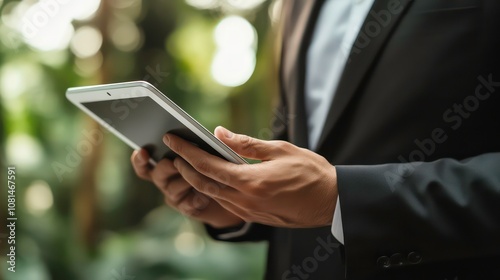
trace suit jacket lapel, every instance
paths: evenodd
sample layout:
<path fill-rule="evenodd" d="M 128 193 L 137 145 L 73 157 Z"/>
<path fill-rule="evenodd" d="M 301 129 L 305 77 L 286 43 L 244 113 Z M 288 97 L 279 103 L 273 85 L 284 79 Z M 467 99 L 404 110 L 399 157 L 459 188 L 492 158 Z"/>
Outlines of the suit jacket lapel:
<path fill-rule="evenodd" d="M 362 84 L 371 67 L 380 53 L 385 43 L 390 37 L 390 35 L 399 22 L 406 10 L 411 4 L 412 0 L 375 0 L 374 4 L 357 37 L 344 70 L 331 107 L 326 120 L 325 125 L 318 143 L 318 149 L 320 149 L 332 131 L 354 95 Z M 395 3 L 400 3 L 401 7 L 399 7 L 400 12 L 396 13 L 391 13 L 391 18 L 388 23 L 384 26 L 371 15 L 373 12 L 377 13 L 381 11 L 389 11 L 388 7 L 392 7 L 390 6 Z"/>
<path fill-rule="evenodd" d="M 296 145 L 302 147 L 308 147 L 308 142 L 307 125 L 304 98 L 305 68 L 305 54 L 311 38 L 316 20 L 321 6 L 324 0 L 295 0 L 288 15 L 288 23 L 285 30 L 285 35 L 287 39 L 283 48 L 283 56 L 284 62 L 282 71 L 285 90 L 289 103 L 289 111 L 286 117 L 289 127 L 289 131 L 290 141 Z M 291 1 L 287 4 L 293 3 Z"/>

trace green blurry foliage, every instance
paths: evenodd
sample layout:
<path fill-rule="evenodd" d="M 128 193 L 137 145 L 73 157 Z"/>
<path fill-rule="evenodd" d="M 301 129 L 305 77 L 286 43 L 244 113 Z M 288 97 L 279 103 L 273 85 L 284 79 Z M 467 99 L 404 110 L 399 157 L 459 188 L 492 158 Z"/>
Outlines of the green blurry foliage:
<path fill-rule="evenodd" d="M 84 132 L 100 128 L 64 98 L 67 87 L 144 79 L 149 80 L 210 130 L 221 124 L 240 133 L 263 137 L 263 131 L 268 131 L 273 99 L 276 95 L 273 39 L 276 35 L 270 26 L 267 1 L 256 9 L 242 13 L 255 27 L 259 38 L 256 71 L 245 85 L 235 88 L 228 88 L 217 84 L 209 74 L 214 48 L 212 33 L 218 21 L 226 14 L 221 10 L 198 10 L 179 0 L 135 0 L 106 0 L 93 20 L 74 22 L 75 27 L 89 25 L 101 30 L 104 39 L 100 54 L 89 60 L 78 59 L 69 49 L 45 52 L 28 47 L 16 31 L 0 22 L 0 158 L 1 168 L 0 179 L 5 182 L 6 166 L 17 166 L 17 184 L 16 273 L 7 272 L 5 257 L 7 246 L 1 234 L 0 278 L 9 279 L 35 280 L 56 279 L 94 280 L 151 279 L 259 279 L 263 275 L 266 243 L 228 244 L 212 241 L 205 233 L 202 225 L 183 217 L 164 205 L 162 196 L 152 184 L 139 180 L 134 174 L 129 161 L 132 150 L 108 132 L 101 143 L 92 146 L 90 154 L 80 158 L 80 162 L 59 178 L 54 171 L 54 163 L 63 163 L 85 138 Z M 110 39 L 109 24 L 132 21 L 141 33 L 140 41 L 135 49 L 127 51 L 116 47 Z M 0 220 L 6 221 L 6 189 L 2 187 L 0 197 L 1 201 Z M 0 16 L 6 14 L 16 1 L 0 1 Z M 159 81 L 151 78 L 151 69 L 157 68 L 168 74 Z M 103 64 L 92 70 L 90 66 L 101 60 Z"/>

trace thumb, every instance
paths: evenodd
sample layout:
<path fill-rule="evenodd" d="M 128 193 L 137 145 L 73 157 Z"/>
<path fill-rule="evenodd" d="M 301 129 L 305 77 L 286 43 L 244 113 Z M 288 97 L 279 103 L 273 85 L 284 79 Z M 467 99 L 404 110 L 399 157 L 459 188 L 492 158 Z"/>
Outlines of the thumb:
<path fill-rule="evenodd" d="M 251 159 L 264 160 L 264 161 L 272 159 L 274 156 L 275 149 L 274 148 L 270 141 L 266 141 L 240 134 L 236 134 L 220 126 L 215 129 L 215 136 L 238 154 L 243 157 Z"/>

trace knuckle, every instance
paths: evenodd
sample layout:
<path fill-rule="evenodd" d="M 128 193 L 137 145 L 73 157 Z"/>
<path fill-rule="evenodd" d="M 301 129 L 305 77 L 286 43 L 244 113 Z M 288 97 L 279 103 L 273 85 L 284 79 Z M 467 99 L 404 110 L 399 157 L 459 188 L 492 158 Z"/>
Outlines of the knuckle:
<path fill-rule="evenodd" d="M 183 189 L 182 186 L 176 185 L 172 182 L 163 188 L 165 196 L 168 196 L 171 201 L 179 201 L 183 199 L 188 193 L 188 191 L 191 189 Z"/>
<path fill-rule="evenodd" d="M 227 180 L 226 182 L 229 182 L 229 185 L 234 186 L 236 186 L 242 188 L 246 188 L 250 186 L 251 186 L 252 182 L 255 178 L 254 178 L 247 174 L 243 174 L 239 175 Z"/>
<path fill-rule="evenodd" d="M 139 153 L 138 151 L 134 151 L 131 155 L 130 159 L 131 163 L 135 166 L 140 166 Z"/>
<path fill-rule="evenodd" d="M 256 198 L 268 198 L 272 196 L 272 193 L 270 189 L 264 184 L 263 180 L 253 180 L 248 186 L 249 195 L 250 195 Z"/>
<path fill-rule="evenodd" d="M 155 169 L 152 173 L 151 176 L 152 182 L 158 187 L 163 188 L 167 186 L 168 184 L 169 178 L 166 174 L 159 171 Z"/>
<path fill-rule="evenodd" d="M 193 208 L 199 211 L 200 211 L 206 208 L 210 202 L 209 198 L 206 196 L 202 194 L 197 192 L 193 197 L 191 203 Z"/>
<path fill-rule="evenodd" d="M 252 189 L 255 180 L 257 180 L 254 174 L 248 174 L 244 172 L 241 172 L 237 173 L 232 173 L 232 175 L 227 175 L 224 177 L 218 177 L 217 181 L 221 182 L 219 184 L 218 182 L 219 189 L 223 189 L 228 187 L 233 188 L 240 189 L 243 191 Z"/>
<path fill-rule="evenodd" d="M 290 148 L 291 144 L 289 142 L 283 141 L 276 141 L 273 143 L 275 148 L 280 151 L 288 151 Z"/>
<path fill-rule="evenodd" d="M 208 161 L 206 159 L 202 158 L 203 159 L 199 159 L 194 163 L 196 170 L 197 170 L 202 173 L 205 173 L 210 171 L 210 165 Z"/>
<path fill-rule="evenodd" d="M 212 197 L 218 197 L 220 193 L 220 189 L 222 188 L 218 183 L 214 182 L 207 182 L 202 188 L 202 192 Z"/>
<path fill-rule="evenodd" d="M 174 168 L 175 172 L 177 173 L 184 174 L 185 168 L 185 162 L 180 157 L 176 157 L 174 160 L 175 163 Z"/>
<path fill-rule="evenodd" d="M 238 170 L 236 169 L 237 165 L 230 165 L 229 167 L 228 165 L 228 170 L 221 170 L 216 172 L 215 176 L 221 180 L 219 180 L 217 181 L 224 182 L 231 182 L 232 180 L 231 176 L 228 174 L 238 174 L 237 172 Z"/>
<path fill-rule="evenodd" d="M 188 217 L 195 217 L 199 215 L 201 211 L 197 209 L 190 205 L 190 203 L 184 202 L 186 203 L 181 203 L 178 208 L 179 212 Z"/>
<path fill-rule="evenodd" d="M 169 186 L 164 186 L 166 187 L 162 188 L 164 197 L 169 199 L 169 201 L 179 201 L 179 194 L 177 194 L 173 192 L 171 187 Z"/>
<path fill-rule="evenodd" d="M 203 191 L 204 179 L 203 177 L 198 174 L 191 179 L 191 183 L 192 185 L 195 189 Z"/>
<path fill-rule="evenodd" d="M 193 208 L 191 207 L 186 203 L 182 203 L 178 206 L 177 210 L 182 214 L 188 216 L 190 216 L 190 212 L 191 213 L 193 212 Z"/>
<path fill-rule="evenodd" d="M 173 162 L 171 160 L 167 159 L 161 159 L 157 164 L 155 168 L 156 169 L 162 170 L 164 172 L 170 172 L 170 173 L 174 170 L 173 166 Z"/>
<path fill-rule="evenodd" d="M 173 208 L 176 208 L 176 206 L 174 202 L 169 199 L 169 197 L 165 196 L 164 197 L 164 204 L 165 204 Z"/>
<path fill-rule="evenodd" d="M 256 181 L 260 180 L 259 178 L 253 177 L 249 175 L 244 175 L 239 177 L 238 178 L 237 183 L 238 183 L 240 187 L 244 190 L 248 190 L 249 191 L 253 190 L 256 185 Z"/>
<path fill-rule="evenodd" d="M 167 196 L 171 199 L 169 200 L 176 201 L 181 201 L 184 197 L 186 194 L 186 192 L 173 193 L 172 191 L 167 189 Z"/>
<path fill-rule="evenodd" d="M 156 186 L 161 189 L 166 189 L 167 185 L 168 187 L 168 182 L 165 180 L 161 180 L 157 178 L 153 177 L 152 180 L 152 181 L 154 184 Z"/>
<path fill-rule="evenodd" d="M 246 151 L 253 149 L 254 144 L 255 140 L 253 138 L 246 136 L 241 136 L 240 138 L 240 142 L 242 146 L 243 150 L 248 150 Z"/>

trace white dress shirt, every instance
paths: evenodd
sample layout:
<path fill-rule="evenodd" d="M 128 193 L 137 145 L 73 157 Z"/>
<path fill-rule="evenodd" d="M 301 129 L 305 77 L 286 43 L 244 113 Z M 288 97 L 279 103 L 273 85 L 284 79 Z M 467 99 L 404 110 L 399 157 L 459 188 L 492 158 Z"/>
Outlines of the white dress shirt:
<path fill-rule="evenodd" d="M 309 138 L 309 147 L 312 151 L 317 148 L 319 138 L 323 130 L 324 125 L 342 74 L 348 59 L 351 49 L 374 0 L 326 0 L 321 10 L 307 55 L 306 69 L 305 100 Z M 332 233 L 338 241 L 344 244 L 344 240 L 339 199 L 338 198 L 332 224 Z"/>

